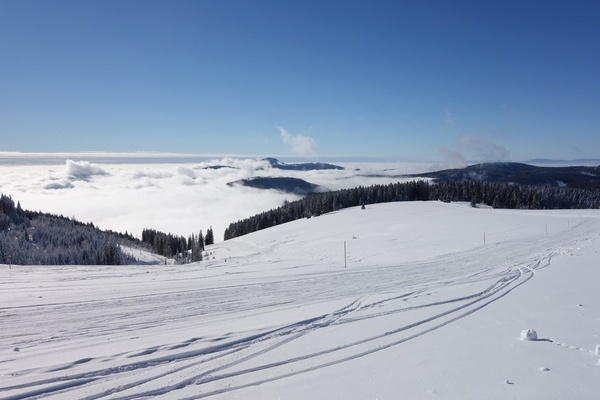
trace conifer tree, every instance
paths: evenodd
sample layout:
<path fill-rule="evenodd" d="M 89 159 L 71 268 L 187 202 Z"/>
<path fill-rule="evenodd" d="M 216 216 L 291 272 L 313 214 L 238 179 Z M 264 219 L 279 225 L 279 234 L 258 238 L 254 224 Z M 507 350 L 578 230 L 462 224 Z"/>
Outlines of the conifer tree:
<path fill-rule="evenodd" d="M 207 231 L 204 241 L 205 245 L 210 245 L 214 244 L 214 237 L 212 227 L 212 225 Z"/>
<path fill-rule="evenodd" d="M 200 250 L 204 251 L 205 249 L 205 242 L 202 230 L 200 230 L 198 238 L 198 242 L 200 249 Z"/>

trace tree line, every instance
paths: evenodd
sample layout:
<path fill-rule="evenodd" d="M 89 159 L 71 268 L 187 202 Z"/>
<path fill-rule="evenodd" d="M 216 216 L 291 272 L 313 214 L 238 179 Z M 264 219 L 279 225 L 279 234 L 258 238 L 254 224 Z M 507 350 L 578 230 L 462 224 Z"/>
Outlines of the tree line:
<path fill-rule="evenodd" d="M 387 202 L 440 200 L 445 202 L 456 201 L 470 202 L 471 205 L 484 204 L 495 208 L 518 209 L 589 209 L 600 208 L 600 190 L 528 185 L 479 181 L 459 181 L 434 184 L 421 180 L 364 187 L 312 194 L 302 199 L 291 202 L 285 202 L 282 206 L 230 224 L 225 231 L 224 238 L 226 240 L 284 223 L 303 218 L 308 218 L 349 207 Z"/>
<path fill-rule="evenodd" d="M 192 234 L 187 238 L 161 232 L 151 229 L 143 229 L 141 241 L 130 234 L 98 229 L 93 223 L 84 223 L 65 216 L 25 210 L 9 196 L 0 193 L 0 264 L 39 265 L 119 265 L 135 263 L 137 260 L 122 250 L 122 245 L 134 248 L 141 248 L 169 258 L 175 258 L 175 262 L 182 263 L 201 261 L 206 245 L 214 244 L 214 234 L 211 226 L 205 236 L 201 230 L 198 235 Z"/>
<path fill-rule="evenodd" d="M 23 210 L 20 203 L 16 204 L 10 196 L 0 195 L 0 263 L 7 264 L 36 265 L 121 265 L 135 262 L 134 258 L 122 251 L 120 244 L 126 242 L 135 243 L 135 239 L 131 235 L 99 230 L 91 223 L 87 224 L 62 216 Z"/>
<path fill-rule="evenodd" d="M 202 261 L 203 258 L 202 253 L 205 249 L 206 245 L 214 244 L 214 235 L 211 226 L 207 231 L 205 237 L 201 229 L 198 235 L 192 234 L 187 239 L 183 236 L 179 236 L 169 233 L 165 233 L 152 229 L 147 228 L 143 230 L 141 240 L 149 246 L 154 253 L 167 257 L 173 257 L 179 263 Z"/>
<path fill-rule="evenodd" d="M 192 234 L 187 238 L 164 233 L 151 229 L 143 229 L 141 241 L 130 234 L 98 229 L 93 223 L 84 223 L 65 216 L 25 210 L 9 196 L 0 193 L 0 264 L 39 265 L 119 265 L 135 263 L 137 260 L 122 250 L 122 245 L 134 248 L 141 248 L 169 258 L 175 258 L 176 262 L 181 263 L 201 261 L 205 245 L 215 244 L 212 226 L 204 236 L 201 230 L 198 235 Z"/>

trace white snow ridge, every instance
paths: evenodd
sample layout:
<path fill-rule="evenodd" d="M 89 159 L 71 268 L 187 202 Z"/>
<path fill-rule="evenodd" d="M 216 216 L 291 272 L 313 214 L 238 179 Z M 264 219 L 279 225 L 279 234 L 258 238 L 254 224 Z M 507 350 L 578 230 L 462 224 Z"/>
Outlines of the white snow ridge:
<path fill-rule="evenodd" d="M 204 261 L 186 265 L 75 266 L 0 266 L 0 399 L 120 399 L 284 399 L 288 400 L 437 399 L 598 399 L 600 371 L 592 348 L 598 343 L 600 304 L 597 286 L 600 281 L 600 210 L 524 211 L 472 208 L 467 204 L 432 202 L 374 204 L 363 210 L 352 208 L 285 224 L 211 246 Z M 552 339 L 539 339 L 532 329 L 523 330 L 520 341 L 514 335 L 525 327 L 534 327 Z"/>

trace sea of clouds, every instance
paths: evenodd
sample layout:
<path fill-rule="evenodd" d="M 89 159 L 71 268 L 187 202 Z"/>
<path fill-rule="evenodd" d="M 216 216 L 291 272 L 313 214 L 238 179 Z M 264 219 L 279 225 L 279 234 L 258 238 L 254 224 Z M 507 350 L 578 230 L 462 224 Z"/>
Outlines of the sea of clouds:
<path fill-rule="evenodd" d="M 222 240 L 224 230 L 230 223 L 282 205 L 284 201 L 291 201 L 301 198 L 297 195 L 271 190 L 260 190 L 227 183 L 258 176 L 282 176 L 299 178 L 332 190 L 407 180 L 400 175 L 429 171 L 436 167 L 428 163 L 341 162 L 342 170 L 294 171 L 275 169 L 263 158 L 240 157 L 203 157 L 196 160 L 181 158 L 100 157 L 96 156 L 64 158 L 60 156 L 35 158 L 5 157 L 0 161 L 0 193 L 9 195 L 26 209 L 60 214 L 86 222 L 92 222 L 101 228 L 131 233 L 139 237 L 143 228 L 151 228 L 184 236 L 212 227 L 217 241 Z"/>

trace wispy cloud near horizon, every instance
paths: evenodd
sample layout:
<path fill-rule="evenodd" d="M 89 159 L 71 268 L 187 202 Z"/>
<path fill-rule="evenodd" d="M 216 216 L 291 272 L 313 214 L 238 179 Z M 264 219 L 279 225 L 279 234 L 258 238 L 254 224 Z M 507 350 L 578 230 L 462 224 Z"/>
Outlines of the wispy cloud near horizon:
<path fill-rule="evenodd" d="M 510 161 L 509 151 L 504 147 L 494 142 L 486 136 L 482 135 L 476 135 L 464 134 L 459 137 L 455 145 L 447 146 L 440 145 L 436 146 L 437 151 L 441 154 L 444 168 L 463 168 L 468 165 L 468 161 L 483 162 L 503 162 Z"/>
<path fill-rule="evenodd" d="M 316 155 L 317 151 L 317 146 L 316 142 L 312 137 L 300 134 L 295 135 L 287 131 L 282 127 L 278 127 L 283 142 L 294 154 L 302 156 L 311 156 Z"/>
<path fill-rule="evenodd" d="M 459 140 L 460 146 L 479 161 L 488 162 L 502 162 L 510 160 L 509 151 L 504 147 L 492 141 L 488 138 L 484 136 L 470 135 L 462 135 Z"/>

